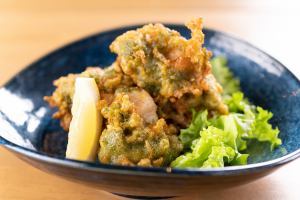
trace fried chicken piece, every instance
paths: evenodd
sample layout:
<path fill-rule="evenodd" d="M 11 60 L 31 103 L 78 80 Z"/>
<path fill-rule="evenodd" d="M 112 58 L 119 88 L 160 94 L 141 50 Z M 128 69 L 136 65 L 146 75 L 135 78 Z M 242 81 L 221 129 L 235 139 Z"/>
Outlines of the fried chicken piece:
<path fill-rule="evenodd" d="M 135 88 L 117 89 L 113 102 L 109 105 L 103 107 L 101 112 L 103 116 L 107 121 L 106 127 L 103 131 L 100 138 L 100 145 L 99 158 L 100 162 L 105 163 L 124 165 L 155 166 L 166 166 L 175 158 L 179 155 L 183 148 L 181 143 L 176 135 L 177 131 L 175 127 L 171 125 L 167 125 L 164 119 L 158 119 L 156 112 L 156 106 L 152 98 L 145 90 L 134 87 Z"/>
<path fill-rule="evenodd" d="M 98 67 L 88 67 L 85 71 L 80 74 L 70 74 L 66 76 L 60 78 L 54 81 L 54 86 L 56 86 L 56 90 L 53 92 L 52 96 L 45 96 L 44 99 L 48 102 L 51 107 L 57 107 L 58 111 L 53 114 L 53 118 L 60 119 L 60 124 L 64 130 L 68 131 L 70 123 L 72 117 L 71 112 L 72 103 L 72 99 L 74 92 L 75 79 L 78 77 L 89 77 L 94 78 L 98 86 L 101 98 L 107 100 L 105 101 L 109 103 L 113 101 L 114 95 L 115 90 L 120 87 L 127 87 L 133 85 L 131 78 L 123 73 L 117 63 L 113 63 L 112 65 L 108 67 L 103 69 Z"/>
<path fill-rule="evenodd" d="M 197 110 L 203 109 L 207 109 L 212 112 L 227 113 L 227 107 L 222 101 L 220 94 L 222 89 L 215 79 L 211 72 L 211 66 L 209 60 L 212 54 L 202 46 L 204 42 L 204 35 L 202 32 L 202 19 L 195 19 L 186 24 L 192 33 L 192 37 L 188 40 L 183 37 L 176 31 L 168 29 L 161 24 L 150 24 L 134 31 L 129 31 L 118 37 L 110 46 L 111 51 L 118 55 L 117 61 L 125 74 L 131 77 L 135 84 L 149 92 L 159 107 L 159 116 L 170 120 L 181 126 L 186 127 L 190 121 L 190 111 L 193 107 Z"/>
<path fill-rule="evenodd" d="M 142 89 L 130 88 L 131 89 L 127 89 L 127 93 L 126 93 L 129 97 L 129 99 L 133 104 L 136 111 L 143 119 L 145 122 L 150 124 L 155 122 L 158 120 L 157 111 L 157 107 L 154 101 L 150 95 L 149 94 L 149 93 Z M 124 88 L 123 91 L 125 90 Z"/>
<path fill-rule="evenodd" d="M 55 112 L 52 116 L 52 117 L 56 119 L 60 119 L 60 124 L 63 129 L 67 131 L 69 130 L 69 126 L 72 118 L 71 109 L 72 103 L 72 99 L 74 92 L 75 79 L 79 75 L 75 74 L 69 74 L 69 75 L 62 77 L 61 77 L 53 82 L 53 84 L 56 88 L 56 89 L 52 94 L 52 96 L 46 96 L 45 95 L 44 100 L 48 102 L 51 107 L 57 107 L 58 111 Z"/>

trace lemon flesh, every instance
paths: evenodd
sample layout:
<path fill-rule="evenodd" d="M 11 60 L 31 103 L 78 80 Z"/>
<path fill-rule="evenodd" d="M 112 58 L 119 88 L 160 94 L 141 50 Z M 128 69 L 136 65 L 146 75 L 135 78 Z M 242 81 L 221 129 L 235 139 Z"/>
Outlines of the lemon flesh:
<path fill-rule="evenodd" d="M 99 107 L 97 106 L 100 99 L 100 95 L 95 80 L 92 78 L 88 78 L 78 77 L 75 82 L 75 91 L 73 99 L 73 103 L 71 111 L 73 116 L 71 122 L 69 130 L 67 150 L 66 153 L 66 157 L 70 159 L 74 159 L 84 161 L 95 161 L 96 157 L 99 147 L 99 139 L 102 127 L 102 118 Z"/>

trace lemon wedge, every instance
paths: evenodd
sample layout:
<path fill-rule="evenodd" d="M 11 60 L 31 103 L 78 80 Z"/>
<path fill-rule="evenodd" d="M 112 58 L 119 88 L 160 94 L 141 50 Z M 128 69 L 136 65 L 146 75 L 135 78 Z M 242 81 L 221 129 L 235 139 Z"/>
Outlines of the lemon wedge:
<path fill-rule="evenodd" d="M 71 112 L 73 117 L 72 118 L 69 130 L 68 141 L 66 156 L 67 158 L 79 160 L 84 161 L 95 161 L 96 157 L 99 147 L 99 139 L 102 128 L 102 121 L 103 121 L 98 104 L 100 97 L 99 91 L 96 84 L 95 80 L 92 78 L 88 78 L 80 77 L 75 80 L 75 90 Z"/>

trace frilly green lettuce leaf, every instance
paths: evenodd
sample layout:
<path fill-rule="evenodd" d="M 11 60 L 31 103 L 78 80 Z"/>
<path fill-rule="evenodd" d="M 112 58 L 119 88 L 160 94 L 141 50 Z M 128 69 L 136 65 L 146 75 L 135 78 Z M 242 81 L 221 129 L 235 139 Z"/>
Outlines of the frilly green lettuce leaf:
<path fill-rule="evenodd" d="M 235 119 L 238 131 L 242 138 L 247 139 L 255 139 L 261 142 L 270 142 L 272 149 L 278 146 L 282 143 L 280 138 L 278 138 L 279 130 L 278 128 L 273 129 L 271 124 L 269 122 L 273 115 L 272 113 L 267 111 L 260 107 L 256 107 L 250 104 L 243 98 L 243 94 L 240 92 L 232 94 L 231 98 L 227 99 L 226 102 L 228 106 L 231 113 L 230 115 L 233 115 Z"/>
<path fill-rule="evenodd" d="M 211 60 L 212 68 L 212 72 L 214 75 L 217 81 L 222 85 L 223 89 L 223 94 L 225 95 L 229 95 L 235 92 L 240 91 L 240 81 L 236 78 L 235 78 L 233 74 L 228 67 L 226 58 L 222 57 L 223 56 L 220 56 L 216 57 Z"/>
<path fill-rule="evenodd" d="M 273 129 L 271 124 L 267 122 L 272 118 L 273 114 L 272 113 L 265 110 L 260 107 L 257 107 L 257 113 L 255 114 L 255 118 L 254 122 L 251 127 L 252 127 L 251 131 L 248 135 L 249 140 L 250 139 L 256 139 L 261 142 L 262 142 L 266 141 L 271 143 L 271 149 L 273 149 L 278 146 L 282 144 L 282 142 L 280 138 L 278 138 L 279 130 L 277 127 Z"/>
<path fill-rule="evenodd" d="M 225 164 L 228 165 L 232 162 L 239 164 L 245 164 L 245 159 L 240 159 L 240 157 L 245 158 L 248 156 L 241 154 L 237 151 L 236 139 L 237 135 L 232 132 L 223 130 L 213 126 L 208 126 L 208 128 L 204 128 L 200 133 L 200 138 L 194 140 L 192 147 L 192 151 L 187 153 L 184 155 L 180 156 L 175 160 L 171 164 L 172 167 L 182 168 L 189 167 L 223 167 Z"/>
<path fill-rule="evenodd" d="M 192 144 L 192 141 L 199 137 L 200 136 L 199 134 L 200 130 L 208 126 L 208 122 L 207 117 L 208 113 L 207 111 L 201 112 L 197 112 L 194 110 L 192 110 L 192 121 L 188 128 L 184 129 L 181 130 L 180 133 L 179 137 L 184 146 L 184 149 L 190 149 Z"/>
<path fill-rule="evenodd" d="M 223 167 L 224 165 L 224 161 L 228 162 L 229 163 L 234 159 L 235 155 L 235 151 L 231 147 L 223 146 L 213 146 L 210 154 L 207 159 L 203 164 L 202 167 L 205 168 L 210 168 Z"/>
<path fill-rule="evenodd" d="M 189 127 L 181 130 L 179 137 L 183 144 L 187 152 L 176 159 L 171 163 L 171 167 L 183 168 L 190 167 L 200 167 L 207 168 L 222 167 L 230 165 L 243 165 L 247 164 L 247 159 L 249 155 L 240 151 L 247 152 L 247 146 L 250 142 L 250 140 L 254 139 L 260 142 L 270 142 L 271 150 L 281 144 L 281 140 L 278 137 L 279 132 L 278 128 L 273 128 L 269 121 L 273 117 L 272 113 L 260 107 L 254 106 L 245 99 L 243 94 L 240 90 L 239 81 L 233 77 L 232 73 L 226 65 L 226 59 L 222 57 L 217 57 L 212 60 L 213 72 L 216 78 L 223 87 L 224 91 L 224 101 L 227 105 L 229 109 L 229 115 L 216 115 L 208 119 L 208 111 L 203 111 L 197 112 L 193 110 L 193 114 L 192 121 Z"/>

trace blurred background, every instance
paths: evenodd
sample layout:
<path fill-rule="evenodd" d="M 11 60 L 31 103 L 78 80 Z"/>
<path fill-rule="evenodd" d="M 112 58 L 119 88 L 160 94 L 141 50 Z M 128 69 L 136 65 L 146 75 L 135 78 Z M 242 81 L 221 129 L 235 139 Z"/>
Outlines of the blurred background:
<path fill-rule="evenodd" d="M 203 16 L 205 26 L 227 32 L 247 40 L 275 57 L 292 69 L 296 74 L 300 75 L 296 68 L 297 48 L 300 43 L 299 38 L 300 32 L 299 19 L 300 5 L 297 0 L 212 0 L 89 0 L 63 0 L 59 1 L 49 0 L 38 1 L 34 0 L 0 0 L 0 77 L 1 83 L 23 67 L 44 54 L 75 39 L 106 29 L 130 24 L 152 22 L 176 22 L 183 23 L 193 17 Z"/>
<path fill-rule="evenodd" d="M 139 23 L 156 22 L 183 23 L 194 17 L 202 16 L 206 27 L 220 30 L 241 38 L 253 44 L 275 57 L 300 77 L 300 67 L 298 63 L 299 56 L 300 34 L 300 1 L 294 0 L 198 0 L 65 0 L 57 1 L 53 0 L 0 0 L 0 84 L 5 83 L 8 79 L 27 65 L 52 50 L 79 38 L 110 28 Z M 53 200 L 68 199 L 116 199 L 112 195 L 62 180 L 48 175 L 24 164 L 0 147 L 0 200 L 23 199 L 49 199 Z M 255 183 L 215 195 L 204 196 L 195 198 L 205 198 L 216 199 L 226 196 L 230 199 L 235 199 L 237 193 L 241 194 L 242 199 L 300 199 L 300 192 L 297 185 L 300 177 L 300 161 L 296 161 L 269 177 Z"/>

